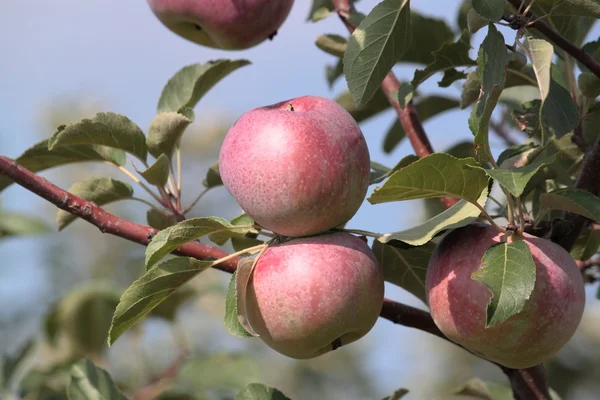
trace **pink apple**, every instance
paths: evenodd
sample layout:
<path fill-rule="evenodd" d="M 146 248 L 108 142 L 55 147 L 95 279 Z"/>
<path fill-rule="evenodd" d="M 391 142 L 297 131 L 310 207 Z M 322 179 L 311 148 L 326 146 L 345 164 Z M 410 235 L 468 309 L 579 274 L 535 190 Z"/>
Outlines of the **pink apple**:
<path fill-rule="evenodd" d="M 429 262 L 426 279 L 427 296 L 433 319 L 441 331 L 451 340 L 462 345 L 476 354 L 510 368 L 526 368 L 542 363 L 558 352 L 572 337 L 581 320 L 585 301 L 584 285 L 580 272 L 571 256 L 561 247 L 547 240 L 526 234 L 524 240 L 530 249 L 536 266 L 536 281 L 533 292 L 521 312 L 504 321 L 486 329 L 486 309 L 492 294 L 481 282 L 471 279 L 471 274 L 482 266 L 482 257 L 490 245 L 501 242 L 503 235 L 489 225 L 473 224 L 452 231 L 441 240 Z"/>
<path fill-rule="evenodd" d="M 268 248 L 257 262 L 250 281 L 247 294 L 247 318 L 250 325 L 266 344 L 278 352 L 292 358 L 303 359 L 313 358 L 355 341 L 367 334 L 375 324 L 382 307 L 384 288 L 383 273 L 369 247 L 363 240 L 344 232 L 339 232 L 306 238 L 298 238 Z"/>
<path fill-rule="evenodd" d="M 238 50 L 250 48 L 273 36 L 289 14 L 294 0 L 147 0 L 154 13 L 164 25 L 177 34 L 191 41 L 205 46 L 230 50 Z"/>
<path fill-rule="evenodd" d="M 228 132 L 220 151 L 219 168 L 223 183 L 245 212 L 260 225 L 281 235 L 298 237 L 318 234 L 343 224 L 353 217 L 364 200 L 368 186 L 370 167 L 370 158 L 366 142 L 358 125 L 347 111 L 335 102 L 319 96 L 304 96 L 272 105 L 254 109 L 244 114 Z"/>

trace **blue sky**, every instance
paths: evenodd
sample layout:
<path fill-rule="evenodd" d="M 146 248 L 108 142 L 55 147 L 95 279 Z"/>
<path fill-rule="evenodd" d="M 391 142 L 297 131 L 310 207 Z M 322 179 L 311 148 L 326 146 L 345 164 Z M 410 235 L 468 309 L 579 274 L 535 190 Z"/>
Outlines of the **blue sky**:
<path fill-rule="evenodd" d="M 5 3 L 0 18 L 0 110 L 0 154 L 15 157 L 30 145 L 53 132 L 41 132 L 40 117 L 44 115 L 44 108 L 57 99 L 79 97 L 95 99 L 108 106 L 107 110 L 125 114 L 145 129 L 154 115 L 157 100 L 166 80 L 183 65 L 221 58 L 248 58 L 254 65 L 238 70 L 218 84 L 202 101 L 196 109 L 197 122 L 209 121 L 215 113 L 237 117 L 246 110 L 306 94 L 334 97 L 346 87 L 342 78 L 331 91 L 325 81 L 324 66 L 336 61 L 315 47 L 314 41 L 320 33 L 348 34 L 335 16 L 315 24 L 305 22 L 310 5 L 308 1 L 297 1 L 289 17 L 274 40 L 245 51 L 227 52 L 200 47 L 173 34 L 160 24 L 144 1 L 19 0 Z M 410 344 L 402 348 L 373 346 L 372 372 L 381 374 L 391 363 L 399 368 L 410 366 L 412 370 L 402 378 L 382 383 L 388 389 L 410 384 L 410 377 L 422 368 L 444 368 L 451 359 L 451 352 L 434 360 L 423 360 L 417 369 L 412 363 L 427 346 L 441 346 L 439 340 L 381 321 L 370 337 L 372 341 L 393 337 L 395 342 Z M 31 279 L 42 272 L 35 266 L 39 255 L 27 248 L 34 242 L 11 240 L 9 245 L 0 243 L 0 305 L 10 300 L 14 310 L 35 300 L 35 296 L 18 296 L 25 287 L 30 294 L 43 289 L 42 279 Z M 348 227 L 381 232 L 391 232 L 407 228 L 418 222 L 423 215 L 420 203 L 409 202 L 371 206 L 366 202 Z M 441 150 L 458 141 L 472 137 L 467 125 L 466 111 L 454 111 L 426 122 L 425 127 L 435 148 Z M 362 126 L 373 160 L 391 166 L 412 151 L 407 141 L 390 155 L 382 154 L 381 145 L 384 135 L 394 116 L 390 111 Z M 1 194 L 3 203 L 8 209 L 47 214 L 48 208 L 41 208 L 43 202 L 15 185 Z M 446 19 L 453 27 L 458 1 L 421 0 L 412 4 L 414 9 L 427 15 Z M 390 288 L 386 296 L 418 306 L 417 300 L 395 288 Z M 458 94 L 456 89 L 440 91 L 433 78 L 424 91 Z M 378 1 L 363 0 L 358 3 L 359 11 L 368 12 Z M 400 78 L 410 79 L 412 68 L 398 68 Z M 15 263 L 19 268 L 9 270 Z"/>

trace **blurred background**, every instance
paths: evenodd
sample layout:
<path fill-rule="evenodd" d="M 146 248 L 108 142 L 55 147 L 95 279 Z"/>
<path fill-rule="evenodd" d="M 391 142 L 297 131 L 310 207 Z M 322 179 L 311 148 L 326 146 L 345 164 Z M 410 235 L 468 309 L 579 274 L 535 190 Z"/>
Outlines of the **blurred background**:
<path fill-rule="evenodd" d="M 0 194 L 0 211 L 26 214 L 39 218 L 49 231 L 40 235 L 0 237 L 0 354 L 13 355 L 32 339 L 36 341 L 29 358 L 1 397 L 17 394 L 16 383 L 42 398 L 62 398 L 54 392 L 64 384 L 60 366 L 71 358 L 84 355 L 108 369 L 128 394 L 150 383 L 180 356 L 184 347 L 193 351 L 174 382 L 174 387 L 199 399 L 230 398 L 249 382 L 259 381 L 277 387 L 292 399 L 380 399 L 403 387 L 411 390 L 408 399 L 451 399 L 450 391 L 475 376 L 500 385 L 508 384 L 500 370 L 435 337 L 381 320 L 363 340 L 314 360 L 296 361 L 277 354 L 257 340 L 236 339 L 223 326 L 225 290 L 230 277 L 217 271 L 207 271 L 191 282 L 166 305 L 107 348 L 104 337 L 97 337 L 109 320 L 116 296 L 143 272 L 144 247 L 102 234 L 94 227 L 78 220 L 59 234 L 54 226 L 56 208 L 14 184 Z M 166 81 L 182 66 L 220 58 L 249 59 L 253 64 L 232 73 L 207 94 L 196 108 L 196 121 L 183 137 L 184 199 L 187 204 L 200 193 L 207 168 L 218 158 L 218 148 L 229 126 L 246 110 L 307 94 L 335 97 L 347 89 L 343 78 L 330 89 L 324 67 L 337 61 L 313 45 L 318 35 L 326 33 L 348 34 L 336 16 L 313 24 L 306 21 L 311 5 L 309 1 L 298 0 L 275 39 L 245 51 L 228 52 L 200 47 L 171 33 L 154 17 L 145 1 L 4 0 L 0 20 L 0 154 L 15 158 L 33 144 L 52 134 L 58 125 L 70 123 L 104 110 L 126 115 L 146 130 L 156 111 L 157 100 Z M 588 303 L 581 327 L 569 345 L 548 365 L 551 384 L 564 399 L 599 399 L 600 395 L 600 304 L 595 298 L 598 284 L 588 286 Z M 347 227 L 378 232 L 394 232 L 420 224 L 430 214 L 422 201 L 413 201 L 372 206 L 366 202 Z M 467 124 L 468 111 L 455 109 L 424 123 L 435 150 L 444 150 L 464 140 L 473 140 Z M 412 151 L 407 140 L 387 155 L 381 145 L 395 114 L 389 110 L 361 124 L 373 160 L 390 167 Z M 128 179 L 110 166 L 90 163 L 44 171 L 42 175 L 64 189 L 84 177 L 102 175 Z M 231 219 L 242 212 L 223 187 L 208 191 L 189 216 L 219 216 Z M 419 0 L 411 8 L 423 15 L 440 18 L 459 33 L 456 17 L 460 1 Z M 132 201 L 106 206 L 109 211 L 144 225 L 146 208 Z M 386 286 L 386 297 L 423 308 L 419 300 L 395 286 Z M 460 85 L 441 90 L 433 78 L 421 88 L 422 92 L 460 96 Z M 56 309 L 68 307 L 72 317 L 56 330 Z M 400 79 L 412 79 L 414 64 L 395 68 Z M 356 5 L 366 14 L 379 2 L 363 0 Z M 474 54 L 485 33 L 480 31 L 473 40 Z M 504 144 L 493 135 L 494 152 L 502 151 Z M 512 41 L 515 33 L 503 29 L 507 41 Z M 135 186 L 136 195 L 145 198 L 143 190 Z M 597 27 L 589 37 L 598 37 Z"/>

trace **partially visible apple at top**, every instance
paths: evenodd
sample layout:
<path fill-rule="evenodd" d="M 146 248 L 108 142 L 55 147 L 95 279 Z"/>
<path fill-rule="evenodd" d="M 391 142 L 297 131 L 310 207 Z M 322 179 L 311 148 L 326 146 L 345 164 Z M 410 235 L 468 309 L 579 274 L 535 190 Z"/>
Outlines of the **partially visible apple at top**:
<path fill-rule="evenodd" d="M 241 117 L 227 133 L 219 154 L 219 169 L 224 185 L 246 213 L 261 226 L 281 235 L 296 237 L 319 234 L 346 223 L 357 212 L 365 197 L 368 187 L 370 168 L 370 157 L 365 139 L 357 123 L 347 111 L 334 101 L 319 96 L 304 96 L 271 105 L 250 110 Z"/>
<path fill-rule="evenodd" d="M 293 4 L 293 0 L 147 0 L 154 13 L 164 25 L 177 34 L 191 41 L 205 46 L 229 50 L 240 50 L 252 47 L 275 35 L 278 29 L 287 17 Z"/>

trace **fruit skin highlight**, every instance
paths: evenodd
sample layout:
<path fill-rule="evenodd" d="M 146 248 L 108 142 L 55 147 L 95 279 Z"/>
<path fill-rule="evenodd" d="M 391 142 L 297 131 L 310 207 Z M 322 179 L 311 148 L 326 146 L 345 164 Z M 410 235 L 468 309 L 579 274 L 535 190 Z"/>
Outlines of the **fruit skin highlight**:
<path fill-rule="evenodd" d="M 149 5 L 153 12 L 164 25 L 175 33 L 195 43 L 209 47 L 218 48 L 226 50 L 243 50 L 254 46 L 275 35 L 278 29 L 286 19 L 293 5 L 294 0 L 148 0 Z"/>
<path fill-rule="evenodd" d="M 490 245 L 501 242 L 503 235 L 489 225 L 478 223 L 455 229 L 444 237 L 435 250 L 429 262 L 426 278 L 426 292 L 433 319 L 440 330 L 450 339 L 482 357 L 510 368 L 527 368 L 542 363 L 554 355 L 566 344 L 576 331 L 583 313 L 585 301 L 585 292 L 581 274 L 575 262 L 566 250 L 553 242 L 524 233 L 524 241 L 530 248 L 536 267 L 536 282 L 532 293 L 523 310 L 505 321 L 485 330 L 486 309 L 492 295 L 485 285 L 470 278 L 471 274 L 480 268 L 483 255 Z"/>
<path fill-rule="evenodd" d="M 318 234 L 343 224 L 353 217 L 364 200 L 369 183 L 370 157 L 366 142 L 358 125 L 349 113 L 334 101 L 319 96 L 304 96 L 247 111 L 228 131 L 220 151 L 219 160 L 219 171 L 225 186 L 241 207 L 252 219 L 265 228 L 281 235 L 296 237 Z"/>
<path fill-rule="evenodd" d="M 384 288 L 383 273 L 368 245 L 359 238 L 344 232 L 337 232 L 306 238 L 294 239 L 268 248 L 259 259 L 252 274 L 246 295 L 247 303 L 247 319 L 250 325 L 267 345 L 278 352 L 291 358 L 302 359 L 314 358 L 342 346 L 358 340 L 369 332 L 377 320 L 383 304 Z"/>

